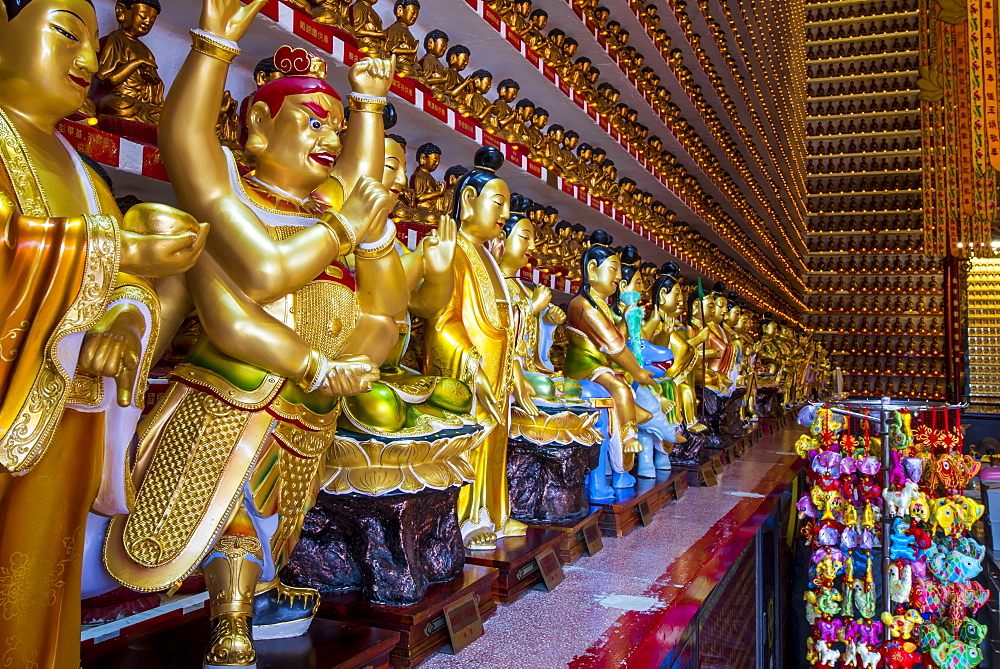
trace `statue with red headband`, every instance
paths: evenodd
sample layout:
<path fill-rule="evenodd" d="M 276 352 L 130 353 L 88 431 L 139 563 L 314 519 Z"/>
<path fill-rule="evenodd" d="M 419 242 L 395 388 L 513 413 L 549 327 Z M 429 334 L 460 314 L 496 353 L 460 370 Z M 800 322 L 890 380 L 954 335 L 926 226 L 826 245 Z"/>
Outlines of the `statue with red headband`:
<path fill-rule="evenodd" d="M 197 308 L 203 333 L 182 364 L 173 371 L 168 391 L 139 428 L 132 513 L 113 518 L 105 547 L 105 562 L 113 578 L 137 591 L 163 591 L 201 568 L 209 594 L 212 630 L 204 666 L 251 666 L 257 661 L 252 639 L 292 636 L 305 632 L 320 602 L 316 590 L 284 586 L 277 576 L 296 545 L 305 514 L 314 503 L 324 458 L 337 430 L 342 398 L 368 391 L 379 378 L 378 366 L 398 339 L 395 316 L 406 309 L 408 293 L 389 214 L 395 200 L 381 182 L 384 167 L 383 112 L 395 65 L 392 61 L 368 58 L 351 68 L 350 126 L 346 131 L 342 98 L 325 80 L 325 62 L 303 49 L 280 48 L 274 59 L 283 76 L 261 86 L 248 102 L 245 149 L 254 159 L 255 171 L 242 176 L 230 151 L 220 145 L 214 129 L 230 63 L 240 52 L 237 44 L 265 0 L 244 6 L 239 0 L 205 0 L 199 28 L 191 31 L 192 48 L 167 96 L 159 128 L 162 156 L 179 201 L 214 227 L 203 256 L 184 280 L 163 283 L 162 299 Z M 353 254 L 354 268 L 338 261 Z M 178 324 L 164 323 L 167 333 Z"/>

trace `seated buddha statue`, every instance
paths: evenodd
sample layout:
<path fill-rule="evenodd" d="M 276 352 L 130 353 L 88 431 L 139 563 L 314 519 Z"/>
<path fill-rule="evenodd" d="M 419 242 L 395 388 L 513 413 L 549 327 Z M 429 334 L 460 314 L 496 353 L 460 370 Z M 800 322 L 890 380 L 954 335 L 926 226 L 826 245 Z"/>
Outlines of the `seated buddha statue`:
<path fill-rule="evenodd" d="M 159 0 L 120 0 L 115 6 L 115 17 L 119 25 L 118 29 L 101 39 L 98 66 L 93 93 L 98 118 L 124 119 L 154 125 L 158 123 L 162 109 L 164 88 L 158 73 L 155 59 L 150 49 L 139 39 L 150 32 L 160 11 Z"/>
<path fill-rule="evenodd" d="M 513 79 L 507 78 L 499 82 L 496 87 L 497 97 L 490 105 L 482 120 L 485 126 L 490 129 L 496 134 L 507 141 L 518 141 L 520 134 L 517 127 L 519 113 L 511 105 L 518 95 L 520 88 L 519 84 Z"/>
<path fill-rule="evenodd" d="M 612 402 L 609 431 L 613 440 L 605 452 L 613 473 L 613 486 L 630 488 L 635 482 L 624 466 L 626 454 L 642 452 L 643 446 L 638 437 L 638 423 L 646 421 L 653 416 L 637 405 L 632 387 L 625 375 L 641 385 L 659 388 L 652 374 L 640 364 L 618 327 L 608 301 L 619 288 L 621 269 L 619 257 L 611 246 L 611 237 L 600 229 L 591 235 L 590 243 L 581 259 L 581 286 L 567 309 L 567 327 L 568 343 L 563 371 L 567 378 L 594 382 L 609 394 Z M 604 477 L 604 469 L 600 463 L 592 482 L 592 498 L 596 483 Z M 611 368 L 616 364 L 620 371 Z"/>
<path fill-rule="evenodd" d="M 441 199 L 445 190 L 445 185 L 433 176 L 433 172 L 439 168 L 441 157 L 441 150 L 437 145 L 428 142 L 419 146 L 416 152 L 418 164 L 409 180 L 409 187 L 413 192 L 418 221 L 427 224 L 436 224 L 438 217 L 444 213 Z"/>
<path fill-rule="evenodd" d="M 436 29 L 428 32 L 425 36 L 423 42 L 425 53 L 418 64 L 423 81 L 434 91 L 435 97 L 440 98 L 444 93 L 444 87 L 448 79 L 447 69 L 441 61 L 448 49 L 449 36 L 444 31 Z"/>
<path fill-rule="evenodd" d="M 385 47 L 386 35 L 384 31 L 382 19 L 373 7 L 377 0 L 354 0 L 347 11 L 348 29 L 357 41 L 360 48 L 367 56 L 379 57 L 385 54 Z M 407 2 L 412 2 L 415 0 L 397 0 Z"/>
<path fill-rule="evenodd" d="M 396 64 L 397 72 L 400 76 L 422 78 L 421 70 L 417 65 L 416 58 L 418 43 L 410 30 L 419 17 L 420 7 L 419 0 L 396 0 L 393 7 L 396 21 L 385 30 L 385 38 L 383 46 L 386 57 L 396 56 Z"/>

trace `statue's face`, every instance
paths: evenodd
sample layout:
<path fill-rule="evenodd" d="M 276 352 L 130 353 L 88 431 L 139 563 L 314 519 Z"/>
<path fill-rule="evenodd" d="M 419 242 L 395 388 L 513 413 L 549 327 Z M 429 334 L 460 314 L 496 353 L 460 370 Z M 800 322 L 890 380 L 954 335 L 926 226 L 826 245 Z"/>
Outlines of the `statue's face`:
<path fill-rule="evenodd" d="M 645 284 L 645 278 L 642 272 L 635 272 L 630 281 L 626 282 L 623 280 L 618 281 L 621 292 L 627 292 L 632 291 L 641 293 L 644 292 Z"/>
<path fill-rule="evenodd" d="M 468 186 L 461 192 L 460 222 L 463 232 L 481 241 L 493 240 L 502 233 L 502 226 L 509 215 L 510 190 L 502 179 L 496 178 L 488 182 L 478 195 L 473 187 Z"/>
<path fill-rule="evenodd" d="M 535 251 L 535 227 L 529 219 L 522 218 L 514 227 L 504 241 L 502 262 L 505 266 L 519 269 L 527 265 L 530 259 L 530 254 Z"/>
<path fill-rule="evenodd" d="M 498 90 L 498 97 L 503 101 L 509 104 L 514 100 L 515 100 L 519 92 L 519 89 L 515 87 L 503 87 Z"/>
<path fill-rule="evenodd" d="M 427 153 L 421 155 L 418 160 L 420 165 L 428 172 L 433 172 L 439 167 L 441 159 L 441 154 L 437 153 Z"/>
<path fill-rule="evenodd" d="M 406 164 L 406 158 L 404 149 L 398 142 L 387 137 L 384 142 L 385 159 L 382 184 L 394 194 L 400 193 L 407 187 Z"/>
<path fill-rule="evenodd" d="M 426 41 L 425 46 L 425 50 L 429 53 L 438 58 L 440 58 L 446 53 L 448 46 L 448 41 L 444 38 L 437 38 L 435 39 Z"/>
<path fill-rule="evenodd" d="M 464 69 L 468 66 L 469 58 L 469 53 L 456 53 L 448 58 L 449 67 L 460 71 Z"/>
<path fill-rule="evenodd" d="M 282 183 L 272 184 L 287 190 L 312 190 L 328 179 L 341 146 L 338 134 L 345 126 L 343 108 L 340 101 L 324 92 L 287 96 L 277 114 L 272 118 L 266 103 L 258 101 L 250 108 L 248 128 L 250 136 L 247 146 L 255 155 L 261 170 L 280 177 Z M 254 141 L 258 136 L 263 142 Z"/>
<path fill-rule="evenodd" d="M 739 326 L 742 316 L 741 310 L 737 305 L 727 310 L 725 323 L 734 329 Z"/>
<path fill-rule="evenodd" d="M 0 106 L 48 126 L 81 108 L 93 78 L 97 71 L 98 24 L 94 8 L 84 0 L 35 0 L 22 9 L 13 21 L 6 20 L 4 12 L 0 11 L 0 58 Z"/>
<path fill-rule="evenodd" d="M 127 8 L 122 4 L 117 4 L 115 8 L 116 18 L 122 31 L 131 36 L 137 38 L 147 35 L 152 28 L 159 12 L 154 8 L 141 3 L 136 3 L 131 8 Z"/>
<path fill-rule="evenodd" d="M 593 153 L 592 149 L 583 149 L 578 152 L 578 157 L 583 161 L 589 163 L 593 157 Z"/>
<path fill-rule="evenodd" d="M 563 137 L 563 130 L 554 129 L 549 131 L 548 134 L 549 138 L 556 142 L 560 142 Z"/>
<path fill-rule="evenodd" d="M 587 278 L 594 292 L 605 298 L 613 294 L 621 278 L 620 259 L 615 255 L 611 255 L 599 265 L 596 259 L 590 260 L 587 265 Z"/>
<path fill-rule="evenodd" d="M 569 43 L 563 43 L 563 49 L 564 55 L 568 58 L 572 59 L 576 54 L 578 50 L 578 44 L 573 42 Z"/>
<path fill-rule="evenodd" d="M 541 115 L 535 114 L 532 118 L 532 124 L 538 128 L 542 128 L 547 124 L 548 120 L 548 115 Z"/>
<path fill-rule="evenodd" d="M 522 123 L 529 121 L 533 116 L 535 108 L 530 106 L 524 106 L 516 109 L 518 116 L 518 120 Z"/>
<path fill-rule="evenodd" d="M 477 92 L 481 94 L 485 94 L 489 92 L 492 87 L 492 77 L 481 77 L 474 81 L 474 87 Z"/>
<path fill-rule="evenodd" d="M 536 15 L 530 19 L 530 23 L 536 30 L 541 31 L 545 28 L 548 19 L 547 16 L 541 15 Z"/>
<path fill-rule="evenodd" d="M 410 4 L 412 5 L 403 6 L 396 10 L 395 14 L 398 20 L 407 26 L 413 26 L 417 19 L 419 14 L 419 7 L 416 5 Z"/>
<path fill-rule="evenodd" d="M 579 136 L 563 136 L 563 146 L 568 150 L 573 150 L 577 145 L 579 141 Z"/>

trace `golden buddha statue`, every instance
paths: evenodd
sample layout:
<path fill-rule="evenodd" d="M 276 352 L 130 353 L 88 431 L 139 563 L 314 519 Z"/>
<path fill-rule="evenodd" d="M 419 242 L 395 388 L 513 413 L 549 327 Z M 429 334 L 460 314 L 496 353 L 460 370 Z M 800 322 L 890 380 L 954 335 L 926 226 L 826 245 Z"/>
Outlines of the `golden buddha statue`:
<path fill-rule="evenodd" d="M 239 41 L 262 5 L 205 0 L 199 28 L 192 31 L 192 47 L 166 99 L 160 126 L 161 154 L 180 202 L 215 223 L 206 250 L 182 286 L 164 285 L 198 310 L 203 332 L 183 363 L 172 372 L 168 389 L 140 429 L 134 480 L 137 490 L 131 514 L 113 518 L 105 548 L 105 565 L 117 581 L 144 592 L 167 589 L 201 567 L 210 597 L 211 634 L 204 663 L 215 666 L 252 666 L 257 658 L 251 638 L 294 636 L 306 631 L 320 601 L 316 590 L 285 587 L 276 576 L 295 547 L 306 512 L 314 502 L 323 462 L 339 428 L 340 398 L 373 390 L 379 366 L 398 339 L 396 315 L 405 309 L 408 293 L 401 262 L 395 251 L 395 228 L 387 218 L 395 200 L 380 182 L 384 173 L 383 110 L 394 72 L 390 61 L 365 58 L 350 68 L 352 122 L 340 142 L 345 118 L 338 93 L 325 81 L 325 61 L 301 49 L 280 48 L 274 62 L 285 75 L 258 88 L 248 109 L 246 151 L 254 155 L 256 171 L 241 176 L 230 153 L 214 137 L 215 110 Z M 178 508 L 163 497 L 164 486 L 191 502 Z M 191 470 L 174 468 L 176 461 L 205 463 Z M 336 260 L 354 252 L 354 271 Z"/>
<path fill-rule="evenodd" d="M 125 119 L 153 125 L 158 123 L 162 108 L 164 87 L 158 73 L 155 59 L 151 51 L 140 39 L 151 30 L 160 11 L 159 0 L 120 0 L 115 6 L 115 17 L 120 27 L 102 39 L 99 56 L 99 69 L 96 75 L 97 81 L 93 94 L 98 118 Z"/>
<path fill-rule="evenodd" d="M 441 199 L 445 189 L 445 184 L 437 180 L 432 173 L 439 167 L 441 158 L 441 150 L 437 145 L 428 142 L 418 147 L 416 153 L 418 164 L 409 180 L 409 187 L 414 193 L 414 203 L 417 208 L 419 222 L 434 224 L 439 216 L 444 212 Z"/>
<path fill-rule="evenodd" d="M 455 189 L 459 180 L 469 169 L 461 165 L 455 165 L 446 170 L 444 180 L 445 188 L 440 201 L 442 210 L 446 212 L 451 212 L 454 207 Z"/>
<path fill-rule="evenodd" d="M 309 11 L 317 23 L 328 25 L 350 32 L 350 23 L 348 19 L 348 12 L 351 4 L 350 0 L 295 0 L 304 10 L 308 9 L 305 5 L 312 5 Z"/>
<path fill-rule="evenodd" d="M 698 357 L 695 349 L 707 336 L 707 332 L 692 340 L 688 340 L 686 329 L 680 320 L 684 311 L 683 280 L 676 263 L 667 262 L 651 286 L 652 306 L 650 314 L 643 325 L 643 336 L 653 344 L 669 348 L 675 357 L 673 363 L 667 370 L 667 379 L 660 383 L 664 399 L 671 405 L 665 411 L 669 423 L 685 425 L 689 431 L 698 432 L 706 428 L 698 421 L 697 404 L 692 375 Z"/>
<path fill-rule="evenodd" d="M 517 131 L 518 111 L 511 107 L 511 103 L 516 99 L 520 89 L 519 85 L 515 80 L 508 78 L 499 82 L 496 88 L 497 96 L 481 119 L 485 127 L 507 141 L 519 141 L 519 135 Z"/>
<path fill-rule="evenodd" d="M 379 0 L 355 0 L 347 10 L 348 29 L 357 41 L 360 48 L 367 56 L 380 57 L 385 54 L 386 35 L 383 29 L 382 19 L 372 6 Z"/>
<path fill-rule="evenodd" d="M 469 111 L 459 98 L 464 96 L 464 92 L 471 83 L 471 79 L 460 74 L 468 66 L 471 53 L 465 45 L 456 45 L 449 48 L 446 54 L 447 67 L 445 72 L 446 78 L 442 88 L 443 100 L 461 114 L 465 114 Z"/>
<path fill-rule="evenodd" d="M 499 151 L 491 147 L 483 147 L 476 153 L 476 168 L 463 175 L 456 186 L 454 217 L 460 227 L 454 263 L 454 290 L 445 306 L 427 319 L 425 338 L 428 373 L 457 378 L 476 390 L 476 416 L 480 423 L 492 429 L 480 446 L 470 453 L 470 462 L 476 474 L 474 483 L 462 489 L 459 498 L 458 519 L 466 546 L 472 549 L 492 549 L 499 538 L 525 535 L 526 526 L 510 517 L 510 503 L 507 486 L 506 461 L 510 398 L 511 394 L 527 416 L 537 415 L 538 411 L 532 401 L 533 389 L 514 373 L 514 354 L 515 346 L 511 300 L 498 265 L 484 246 L 501 235 L 501 225 L 509 215 L 510 192 L 505 182 L 495 174 L 504 161 Z"/>
<path fill-rule="evenodd" d="M 444 31 L 436 29 L 428 32 L 425 36 L 423 42 L 425 54 L 418 62 L 422 79 L 435 92 L 435 97 L 439 97 L 442 93 L 442 87 L 448 79 L 447 69 L 441 61 L 448 49 L 449 36 Z"/>
<path fill-rule="evenodd" d="M 0 494 L 0 558 L 5 606 L 0 628 L 4 661 L 12 666 L 51 669 L 80 666 L 81 577 L 88 512 L 115 513 L 129 510 L 125 482 L 129 445 L 144 399 L 145 380 L 159 339 L 161 320 L 169 316 L 170 304 L 161 306 L 151 278 L 184 271 L 193 264 L 207 239 L 207 226 L 178 210 L 161 205 L 137 204 L 123 218 L 109 187 L 55 129 L 62 118 L 80 109 L 99 66 L 95 7 L 85 0 L 35 0 L 27 2 L 5 2 L 0 11 L 0 200 L 0 272 L 7 294 L 0 316 Z"/>
<path fill-rule="evenodd" d="M 694 339 L 700 335 L 704 336 L 705 347 L 697 349 L 698 363 L 695 367 L 694 380 L 719 395 L 723 395 L 732 387 L 728 377 L 721 372 L 728 370 L 728 365 L 721 365 L 717 362 L 726 355 L 728 346 L 718 328 L 713 328 L 716 308 L 715 295 L 710 291 L 700 295 L 700 290 L 692 293 L 688 310 L 688 324 L 687 328 L 689 339 Z"/>
<path fill-rule="evenodd" d="M 545 135 L 542 130 L 548 122 L 549 114 L 545 108 L 541 107 L 535 107 L 531 119 L 530 124 L 525 130 L 523 141 L 524 146 L 528 149 L 530 154 L 537 160 L 540 155 L 544 154 Z"/>
<path fill-rule="evenodd" d="M 384 50 L 387 57 L 395 56 L 397 73 L 404 77 L 420 77 L 420 70 L 417 66 L 416 57 L 418 42 L 410 31 L 419 16 L 420 6 L 419 0 L 396 0 L 393 7 L 396 21 L 386 29 L 385 34 Z"/>
<path fill-rule="evenodd" d="M 620 258 L 611 247 L 611 238 L 605 231 L 597 230 L 591 236 L 589 245 L 581 259 L 581 287 L 570 303 L 567 312 L 568 343 L 563 372 L 567 378 L 593 382 L 605 390 L 612 402 L 609 430 L 611 441 L 606 456 L 616 477 L 634 480 L 628 473 L 625 464 L 627 454 L 639 453 L 644 449 L 638 437 L 638 424 L 649 420 L 653 415 L 637 405 L 634 392 L 626 374 L 639 384 L 658 390 L 658 385 L 650 372 L 643 368 L 627 345 L 627 340 L 618 327 L 608 301 L 618 289 L 622 278 Z M 603 479 L 603 468 L 599 464 L 596 476 Z M 616 364 L 620 372 L 612 368 L 612 364 Z M 626 487 L 618 482 L 615 487 Z"/>
<path fill-rule="evenodd" d="M 462 103 L 466 109 L 466 113 L 482 122 L 491 109 L 491 104 L 485 96 L 492 87 L 492 73 L 485 69 L 478 69 L 469 76 L 469 85 L 466 90 Z"/>

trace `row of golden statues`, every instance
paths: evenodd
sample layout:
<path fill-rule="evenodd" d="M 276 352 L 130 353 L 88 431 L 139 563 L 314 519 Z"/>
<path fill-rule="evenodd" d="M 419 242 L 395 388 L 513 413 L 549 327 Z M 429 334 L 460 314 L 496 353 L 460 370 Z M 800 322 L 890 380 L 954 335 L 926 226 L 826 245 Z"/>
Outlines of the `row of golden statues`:
<path fill-rule="evenodd" d="M 808 277 L 806 281 L 806 288 L 813 291 L 832 292 L 843 292 L 873 294 L 921 294 L 925 293 L 936 294 L 940 292 L 940 281 L 937 277 L 918 275 L 915 279 L 913 275 L 908 275 L 905 279 L 899 275 L 892 277 L 887 276 L 877 277 L 862 276 L 859 281 L 858 276 L 852 276 L 849 280 L 842 276 L 816 276 Z"/>
<path fill-rule="evenodd" d="M 494 85 L 493 73 L 482 68 L 465 75 L 472 54 L 464 44 L 449 45 L 448 33 L 432 29 L 423 38 L 424 54 L 418 59 L 418 42 L 409 30 L 419 16 L 419 0 L 395 0 L 396 21 L 385 30 L 371 0 L 302 2 L 316 19 L 350 32 L 368 55 L 395 58 L 398 73 L 428 85 L 438 98 L 461 113 L 476 118 L 490 131 L 509 142 L 524 145 L 532 158 L 597 196 L 614 201 L 616 207 L 661 238 L 674 241 L 695 263 L 717 255 L 714 245 L 677 220 L 676 215 L 628 176 L 621 176 L 605 150 L 581 140 L 580 133 L 549 121 L 549 112 L 527 98 L 518 99 L 520 84 L 509 77 L 496 82 L 496 98 L 487 98 Z M 608 82 L 599 82 L 600 71 L 586 57 L 575 57 L 575 42 L 556 28 L 543 35 L 547 14 L 542 10 L 531 11 L 531 0 L 516 3 L 497 3 L 498 11 L 596 110 L 605 117 L 662 176 L 674 192 L 689 200 L 696 212 L 757 263 L 767 262 L 754 245 L 747 245 L 740 228 L 666 147 L 663 140 L 638 121 L 638 112 L 619 101 L 621 93 Z M 126 0 L 115 5 L 119 28 L 101 40 L 99 72 L 82 113 L 97 117 L 110 130 L 148 138 L 156 136 L 142 126 L 158 124 L 165 91 L 152 52 L 141 40 L 152 28 L 160 10 L 159 0 Z M 739 190 L 691 125 L 686 121 L 651 67 L 641 67 L 641 53 L 628 62 L 642 90 L 682 144 L 750 220 L 756 219 Z M 680 65 L 681 81 L 726 152 L 749 175 L 741 153 L 687 70 Z M 446 186 L 427 177 L 424 168 L 416 167 L 417 197 L 413 221 L 425 220 L 448 210 Z M 240 105 L 226 92 L 216 124 L 219 136 L 229 148 L 239 149 Z M 746 286 L 748 293 L 764 304 L 772 298 L 738 263 L 727 262 L 722 273 L 727 281 Z M 281 73 L 266 59 L 255 70 L 258 86 Z M 591 9 L 608 21 L 605 7 Z M 671 62 L 680 62 L 680 51 L 674 48 Z M 396 218 L 406 214 L 405 201 Z"/>
<path fill-rule="evenodd" d="M 835 298 L 831 296 L 813 296 L 808 299 L 807 303 L 810 309 L 836 313 L 881 314 L 910 312 L 936 314 L 941 312 L 941 306 L 938 296 L 930 296 L 918 295 L 915 300 L 912 295 L 905 296 L 898 294 L 893 298 L 882 300 L 865 293 L 859 300 L 856 294 L 846 298 L 843 294 Z"/>
<path fill-rule="evenodd" d="M 241 147 L 254 167 L 248 171 L 217 130 L 230 64 L 263 1 L 205 0 L 188 54 L 161 106 L 153 61 L 138 39 L 156 17 L 155 0 L 118 2 L 118 55 L 105 57 L 112 36 L 98 43 L 96 12 L 88 0 L 5 0 L 0 22 L 0 202 L 4 218 L 0 266 L 7 290 L 0 329 L 0 638 L 5 664 L 59 669 L 79 666 L 81 586 L 167 592 L 199 570 L 208 589 L 211 630 L 206 667 L 252 666 L 253 639 L 302 634 L 320 605 L 317 590 L 287 586 L 279 580 L 317 495 L 381 496 L 459 487 L 457 515 L 464 544 L 475 551 L 526 531 L 512 516 L 506 469 L 507 440 L 514 434 L 536 441 L 592 436 L 595 411 L 608 414 L 603 450 L 619 485 L 628 479 L 629 455 L 645 450 L 643 426 L 661 418 L 675 441 L 703 430 L 695 385 L 723 398 L 746 389 L 745 419 L 753 418 L 755 389 L 776 388 L 790 403 L 815 396 L 828 384 L 829 359 L 810 335 L 753 314 L 721 285 L 707 291 L 684 281 L 674 264 L 643 266 L 634 248 L 616 249 L 604 231 L 573 235 L 575 259 L 563 252 L 552 213 L 512 194 L 498 173 L 504 158 L 488 147 L 439 194 L 407 178 L 404 145 L 384 127 L 395 60 L 369 56 L 352 66 L 344 98 L 326 80 L 326 62 L 302 49 L 282 47 L 244 107 Z M 97 101 L 97 109 L 157 122 L 161 156 L 181 209 L 137 203 L 122 216 L 107 186 L 55 130 L 60 120 L 83 107 L 92 81 L 103 76 L 125 83 Z M 140 420 L 148 371 L 194 311 L 199 333 L 156 403 Z M 547 288 L 528 286 L 517 277 L 533 255 L 573 265 L 582 287 L 563 310 Z M 416 210 L 434 201 L 434 228 L 412 252 L 399 245 L 393 218 L 410 183 Z M 417 317 L 423 321 L 421 369 L 404 365 Z M 548 354 L 558 325 L 567 337 L 559 371 Z M 433 180 L 432 150 L 418 151 L 424 176 Z"/>

